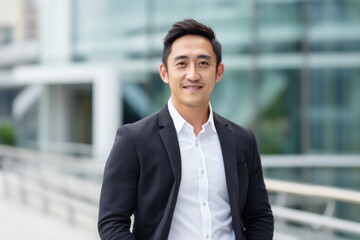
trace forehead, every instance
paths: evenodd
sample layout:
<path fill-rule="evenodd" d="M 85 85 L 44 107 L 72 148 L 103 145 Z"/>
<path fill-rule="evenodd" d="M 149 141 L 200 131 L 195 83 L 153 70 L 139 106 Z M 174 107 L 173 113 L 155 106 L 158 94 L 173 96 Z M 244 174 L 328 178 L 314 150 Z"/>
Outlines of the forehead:
<path fill-rule="evenodd" d="M 212 46 L 210 41 L 206 38 L 201 36 L 195 35 L 185 35 L 175 40 L 172 45 L 170 55 L 169 53 L 169 58 L 175 58 L 178 56 L 186 56 L 190 57 L 191 56 L 204 55 L 204 54 L 208 55 L 212 57 L 216 57 Z"/>

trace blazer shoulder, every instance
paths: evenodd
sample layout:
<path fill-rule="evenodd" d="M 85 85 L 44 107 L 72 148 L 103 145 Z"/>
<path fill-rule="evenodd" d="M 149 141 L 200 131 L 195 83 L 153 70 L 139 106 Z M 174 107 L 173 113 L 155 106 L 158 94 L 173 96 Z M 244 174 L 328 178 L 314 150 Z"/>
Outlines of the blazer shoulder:
<path fill-rule="evenodd" d="M 230 129 L 234 134 L 242 138 L 243 139 L 249 139 L 247 140 L 255 139 L 255 135 L 252 129 L 249 128 L 238 124 L 218 114 L 214 112 L 214 119 L 216 123 L 219 123 Z"/>
<path fill-rule="evenodd" d="M 158 126 L 159 118 L 159 113 L 157 112 L 150 115 L 135 122 L 131 123 L 124 124 L 124 125 L 119 127 L 119 128 L 123 128 L 125 129 L 132 134 L 142 133 L 145 129 L 150 129 Z"/>
<path fill-rule="evenodd" d="M 126 124 L 122 126 L 124 128 L 134 134 L 138 133 L 141 135 L 146 135 L 146 132 L 150 133 L 151 132 L 159 130 L 161 128 L 165 127 L 169 127 L 169 126 L 174 128 L 174 125 L 172 119 L 168 110 L 168 108 L 167 103 L 161 110 L 146 117 L 136 122 L 130 124 Z"/>

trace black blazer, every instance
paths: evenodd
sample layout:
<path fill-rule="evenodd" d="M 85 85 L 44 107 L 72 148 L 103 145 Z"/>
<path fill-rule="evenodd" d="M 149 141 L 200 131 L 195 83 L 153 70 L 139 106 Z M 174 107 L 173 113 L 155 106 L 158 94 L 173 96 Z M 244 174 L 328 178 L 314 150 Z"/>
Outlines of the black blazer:
<path fill-rule="evenodd" d="M 143 240 L 167 240 L 181 180 L 181 162 L 180 151 L 175 128 L 173 122 L 166 105 L 161 111 L 132 124 L 124 125 L 118 129 L 115 141 L 105 166 L 103 182 L 100 199 L 98 228 L 101 239 L 106 240 L 134 239 Z M 254 134 L 249 130 L 241 127 L 229 121 L 214 113 L 214 120 L 222 150 L 232 218 L 236 239 L 257 240 L 272 240 L 274 222 L 263 177 L 260 159 Z M 130 230 L 130 217 L 133 213 L 135 218 L 132 234 Z"/>

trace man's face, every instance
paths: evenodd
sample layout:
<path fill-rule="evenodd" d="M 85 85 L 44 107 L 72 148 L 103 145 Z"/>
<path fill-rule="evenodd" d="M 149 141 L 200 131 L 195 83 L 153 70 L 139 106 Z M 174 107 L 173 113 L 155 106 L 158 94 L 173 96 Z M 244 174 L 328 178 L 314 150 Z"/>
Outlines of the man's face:
<path fill-rule="evenodd" d="M 216 56 L 209 40 L 201 36 L 193 35 L 186 35 L 179 38 L 173 42 L 171 50 L 167 60 L 167 70 L 163 64 L 160 65 L 160 75 L 163 81 L 169 85 L 171 92 L 172 102 L 177 109 L 185 108 L 189 107 L 193 108 L 202 107 L 208 107 L 210 97 L 216 83 L 221 80 L 224 70 L 224 66 L 222 63 L 216 68 Z"/>

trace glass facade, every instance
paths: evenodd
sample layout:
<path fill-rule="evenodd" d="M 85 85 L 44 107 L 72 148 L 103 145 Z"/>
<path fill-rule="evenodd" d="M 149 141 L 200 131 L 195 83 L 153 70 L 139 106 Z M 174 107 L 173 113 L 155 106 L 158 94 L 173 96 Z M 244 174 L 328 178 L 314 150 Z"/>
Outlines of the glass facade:
<path fill-rule="evenodd" d="M 317 152 L 338 153 L 355 153 L 359 151 L 360 132 L 360 128 L 359 124 L 360 120 L 359 108 L 358 104 L 360 101 L 359 92 L 360 94 L 360 83 L 359 79 L 360 73 L 359 69 L 312 69 L 311 74 L 313 79 L 311 87 L 311 111 L 310 115 L 311 129 L 311 141 L 310 145 L 312 150 Z"/>
<path fill-rule="evenodd" d="M 160 63 L 161 59 L 162 39 L 173 22 L 187 18 L 194 18 L 213 27 L 223 47 L 223 55 L 226 71 L 224 78 L 216 88 L 212 100 L 215 110 L 238 123 L 253 128 L 258 135 L 261 152 L 269 154 L 298 153 L 360 153 L 360 114 L 356 104 L 359 100 L 360 62 L 360 3 L 355 0 L 335 1 L 321 0 L 307 1 L 303 0 L 285 1 L 244 1 L 220 0 L 189 2 L 170 2 L 161 0 L 141 1 L 119 1 L 109 0 L 90 3 L 84 0 L 74 1 L 74 48 L 73 57 L 74 61 L 108 62 L 126 62 L 135 61 L 151 63 Z M 159 78 L 155 64 L 149 64 L 148 70 L 127 73 L 119 77 L 128 79 L 123 90 L 125 111 L 124 116 L 125 122 L 131 122 L 159 109 L 167 100 L 169 93 Z M 143 95 L 140 99 L 131 94 Z"/>
<path fill-rule="evenodd" d="M 256 133 L 261 154 L 360 154 L 360 109 L 357 105 L 360 101 L 360 5 L 358 0 L 294 0 L 290 1 L 258 0 L 244 1 L 224 0 L 198 1 L 194 2 L 182 1 L 173 2 L 164 0 L 128 1 L 108 0 L 90 4 L 86 0 L 77 1 L 75 18 L 76 26 L 74 42 L 76 59 L 83 61 L 101 61 L 140 64 L 145 61 L 149 67 L 144 70 L 139 67 L 139 71 L 127 72 L 120 76 L 126 83 L 122 88 L 124 112 L 124 122 L 132 122 L 160 109 L 169 98 L 169 88 L 161 81 L 156 66 L 161 62 L 162 39 L 173 22 L 188 18 L 194 18 L 212 27 L 223 46 L 223 60 L 225 64 L 225 74 L 223 80 L 216 86 L 211 100 L 214 110 L 237 123 L 252 128 Z M 272 178 L 358 190 L 359 183 L 358 178 L 359 169 L 335 168 L 288 168 L 284 169 L 266 169 L 266 176 Z M 349 204 L 337 203 L 334 216 L 359 222 L 358 207 Z M 325 205 L 310 200 L 305 202 L 302 198 L 296 198 L 292 207 L 304 210 L 321 213 Z"/>

